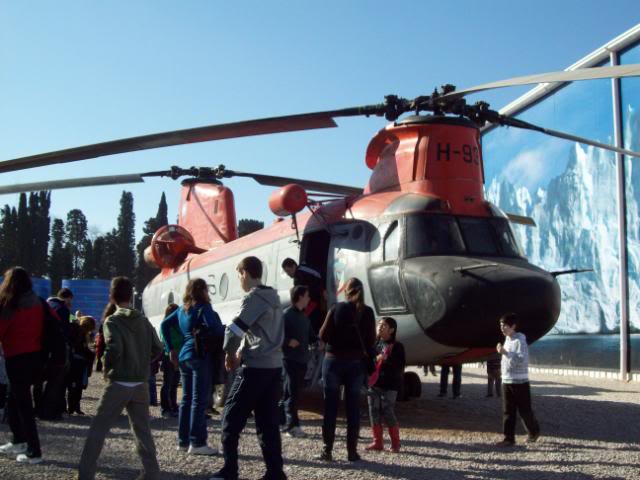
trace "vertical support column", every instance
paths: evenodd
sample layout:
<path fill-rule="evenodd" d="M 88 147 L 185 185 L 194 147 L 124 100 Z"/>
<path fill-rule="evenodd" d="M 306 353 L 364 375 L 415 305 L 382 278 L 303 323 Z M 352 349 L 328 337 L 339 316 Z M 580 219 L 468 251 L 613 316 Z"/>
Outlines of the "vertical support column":
<path fill-rule="evenodd" d="M 619 256 L 620 260 L 619 271 L 620 306 L 620 379 L 627 382 L 630 378 L 629 301 L 628 273 L 627 238 L 627 223 L 625 158 L 621 153 L 616 153 L 617 192 L 618 206 L 619 246 Z M 620 88 L 620 79 L 613 78 L 612 83 L 614 134 L 615 146 L 623 148 Z M 610 52 L 610 62 L 612 66 L 618 65 L 618 52 Z"/>

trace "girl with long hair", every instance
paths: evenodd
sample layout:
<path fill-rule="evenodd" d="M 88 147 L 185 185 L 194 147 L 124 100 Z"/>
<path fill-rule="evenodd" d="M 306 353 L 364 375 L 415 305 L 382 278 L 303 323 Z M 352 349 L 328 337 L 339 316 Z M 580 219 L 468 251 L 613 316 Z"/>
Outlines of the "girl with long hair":
<path fill-rule="evenodd" d="M 383 421 L 387 425 L 391 442 L 391 451 L 397 454 L 400 450 L 400 441 L 399 426 L 394 410 L 396 398 L 401 386 L 402 378 L 405 366 L 405 351 L 403 345 L 396 340 L 397 322 L 391 317 L 384 317 L 379 320 L 377 329 L 376 356 L 376 368 L 368 380 L 368 389 L 367 394 L 373 441 L 365 450 L 383 450 L 383 430 L 382 425 Z"/>
<path fill-rule="evenodd" d="M 197 455 L 214 455 L 218 450 L 207 445 L 206 412 L 212 377 L 212 352 L 204 350 L 197 337 L 201 335 L 217 338 L 221 346 L 224 333 L 224 328 L 218 315 L 212 308 L 206 282 L 198 277 L 188 282 L 183 299 L 183 305 L 168 316 L 161 324 L 161 328 L 166 350 L 171 352 L 172 346 L 168 343 L 172 326 L 178 325 L 184 339 L 178 358 L 183 394 L 179 410 L 178 449 Z"/>
<path fill-rule="evenodd" d="M 364 384 L 366 359 L 373 354 L 373 348 L 375 340 L 375 322 L 373 310 L 365 304 L 362 281 L 354 277 L 347 281 L 345 289 L 346 302 L 340 302 L 330 309 L 320 330 L 320 337 L 326 345 L 322 371 L 324 387 L 324 414 L 322 430 L 324 446 L 319 458 L 326 461 L 332 461 L 332 452 L 335 436 L 336 420 L 339 401 L 340 386 L 344 384 L 347 419 L 347 448 L 349 461 L 358 461 L 357 445 L 360 415 L 359 399 L 360 391 Z"/>
<path fill-rule="evenodd" d="M 15 454 L 17 462 L 34 464 L 42 462 L 42 456 L 39 438 L 35 420 L 31 388 L 42 372 L 43 367 L 42 348 L 44 317 L 45 302 L 40 300 L 33 291 L 30 277 L 27 271 L 20 267 L 13 267 L 6 271 L 3 282 L 0 286 L 0 342 L 3 346 L 6 362 L 6 370 L 9 382 L 8 417 L 13 437 L 12 441 L 0 446 L 0 453 Z"/>

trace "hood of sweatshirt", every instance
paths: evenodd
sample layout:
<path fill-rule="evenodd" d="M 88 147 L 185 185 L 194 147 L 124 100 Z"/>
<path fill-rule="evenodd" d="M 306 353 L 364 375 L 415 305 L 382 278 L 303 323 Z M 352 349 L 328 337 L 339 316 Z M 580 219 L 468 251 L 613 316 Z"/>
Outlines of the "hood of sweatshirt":
<path fill-rule="evenodd" d="M 269 304 L 272 308 L 276 308 L 280 306 L 280 300 L 277 291 L 271 287 L 261 285 L 253 288 L 249 293 L 253 294 L 265 302 Z"/>
<path fill-rule="evenodd" d="M 110 317 L 110 321 L 112 322 L 125 332 L 129 333 L 133 335 L 142 334 L 146 332 L 147 319 L 138 310 L 133 309 L 118 307 L 115 313 Z"/>

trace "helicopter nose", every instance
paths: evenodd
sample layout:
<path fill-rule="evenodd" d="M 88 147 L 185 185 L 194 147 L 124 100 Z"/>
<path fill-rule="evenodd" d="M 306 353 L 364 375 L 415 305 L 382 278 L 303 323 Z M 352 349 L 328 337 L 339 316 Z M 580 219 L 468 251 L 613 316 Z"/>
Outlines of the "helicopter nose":
<path fill-rule="evenodd" d="M 404 260 L 403 277 L 411 308 L 428 337 L 442 344 L 457 347 L 493 347 L 504 338 L 499 327 L 499 319 L 506 313 L 515 312 L 519 318 L 518 330 L 523 332 L 529 341 L 534 341 L 546 334 L 556 322 L 560 311 L 560 290 L 553 276 L 521 259 L 476 258 L 445 256 L 440 257 L 432 256 Z"/>

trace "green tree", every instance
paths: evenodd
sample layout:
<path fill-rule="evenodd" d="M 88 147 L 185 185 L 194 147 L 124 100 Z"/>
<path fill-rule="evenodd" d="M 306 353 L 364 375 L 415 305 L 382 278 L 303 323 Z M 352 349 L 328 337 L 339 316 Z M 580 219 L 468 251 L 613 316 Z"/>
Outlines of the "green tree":
<path fill-rule="evenodd" d="M 48 265 L 48 275 L 52 283 L 52 291 L 56 292 L 60 287 L 63 278 L 71 278 L 73 272 L 72 257 L 65 244 L 65 229 L 64 222 L 60 219 L 54 219 L 52 224 L 51 237 L 51 248 Z"/>
<path fill-rule="evenodd" d="M 35 276 L 44 276 L 47 271 L 47 264 L 50 235 L 50 218 L 49 214 L 50 204 L 50 192 L 46 191 L 34 192 L 29 195 L 29 206 L 28 206 L 32 235 L 31 240 L 32 274 Z"/>
<path fill-rule="evenodd" d="M 19 199 L 17 223 L 17 264 L 21 266 L 31 273 L 33 269 L 33 258 L 31 254 L 33 237 L 29 212 L 27 197 L 26 193 L 21 193 Z"/>
<path fill-rule="evenodd" d="M 264 222 L 252 219 L 241 219 L 238 224 L 238 234 L 240 238 L 256 231 L 264 228 Z"/>
<path fill-rule="evenodd" d="M 81 210 L 77 209 L 73 209 L 67 213 L 66 234 L 66 247 L 71 256 L 72 262 L 72 278 L 80 278 L 83 272 L 82 269 L 85 257 L 85 251 L 87 239 L 87 219 Z"/>
<path fill-rule="evenodd" d="M 84 260 L 82 268 L 82 278 L 90 279 L 97 278 L 97 267 L 94 254 L 93 243 L 90 239 L 85 240 L 84 255 Z"/>
<path fill-rule="evenodd" d="M 166 196 L 163 191 L 159 204 L 157 212 L 155 217 L 149 218 L 145 223 L 143 229 L 144 234 L 137 246 L 137 263 L 135 281 L 138 292 L 141 292 L 149 281 L 157 274 L 158 270 L 148 265 L 144 259 L 144 250 L 151 244 L 151 240 L 155 232 L 161 227 L 168 224 Z"/>
<path fill-rule="evenodd" d="M 134 279 L 136 254 L 135 245 L 135 215 L 133 209 L 133 196 L 131 192 L 123 191 L 120 201 L 120 211 L 117 222 L 116 241 L 116 245 L 117 253 L 115 266 L 116 264 L 117 275 L 123 275 Z"/>
<path fill-rule="evenodd" d="M 0 276 L 9 268 L 18 264 L 18 240 L 17 231 L 18 217 L 16 209 L 5 204 L 0 214 Z"/>

